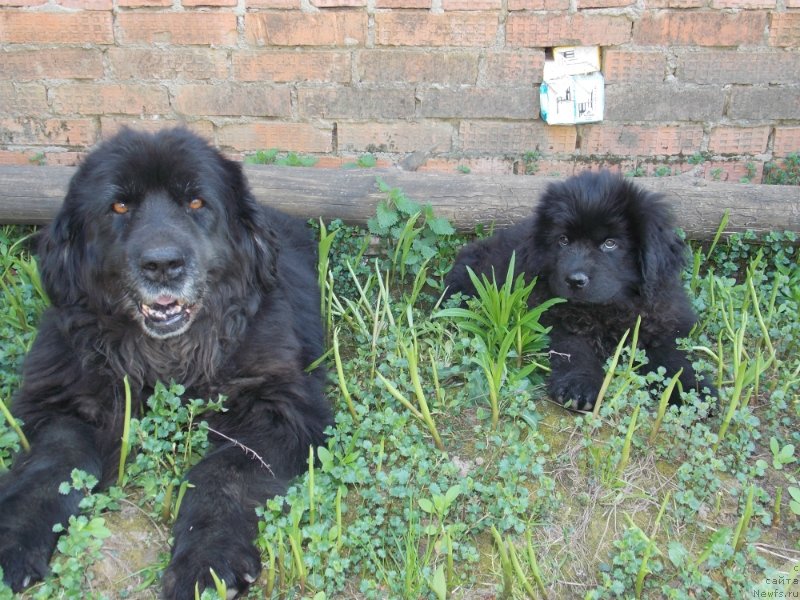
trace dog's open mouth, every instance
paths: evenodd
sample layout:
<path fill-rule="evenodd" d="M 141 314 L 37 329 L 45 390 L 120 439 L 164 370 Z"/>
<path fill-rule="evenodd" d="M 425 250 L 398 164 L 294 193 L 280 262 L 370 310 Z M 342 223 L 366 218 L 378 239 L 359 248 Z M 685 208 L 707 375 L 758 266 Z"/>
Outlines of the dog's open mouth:
<path fill-rule="evenodd" d="M 149 304 L 144 303 L 140 304 L 139 309 L 142 316 L 144 326 L 148 333 L 156 337 L 167 337 L 182 333 L 190 324 L 196 311 L 197 305 L 189 303 L 182 299 L 167 295 L 161 295 Z"/>

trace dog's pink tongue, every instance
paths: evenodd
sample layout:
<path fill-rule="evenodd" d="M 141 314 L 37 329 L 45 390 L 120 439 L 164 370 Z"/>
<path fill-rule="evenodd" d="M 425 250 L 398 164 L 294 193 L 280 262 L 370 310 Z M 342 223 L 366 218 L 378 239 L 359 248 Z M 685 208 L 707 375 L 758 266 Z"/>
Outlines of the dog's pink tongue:
<path fill-rule="evenodd" d="M 175 298 L 167 295 L 164 295 L 157 298 L 154 303 L 163 306 L 168 306 L 172 304 L 176 301 Z"/>

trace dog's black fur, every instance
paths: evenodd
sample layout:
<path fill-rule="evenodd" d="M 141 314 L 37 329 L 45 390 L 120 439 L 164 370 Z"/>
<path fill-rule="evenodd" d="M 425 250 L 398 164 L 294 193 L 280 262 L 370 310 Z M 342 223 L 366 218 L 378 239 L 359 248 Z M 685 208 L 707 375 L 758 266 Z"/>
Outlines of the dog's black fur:
<path fill-rule="evenodd" d="M 625 330 L 634 326 L 638 314 L 642 316 L 638 344 L 645 349 L 652 367 L 663 366 L 670 377 L 683 368 L 680 380 L 684 389 L 698 388 L 707 383 L 698 380 L 686 355 L 676 347 L 676 338 L 687 336 L 696 319 L 679 276 L 685 264 L 685 245 L 675 232 L 672 214 L 660 196 L 607 172 L 585 173 L 549 185 L 531 217 L 486 239 L 477 241 L 462 248 L 446 281 L 449 296 L 459 291 L 471 296 L 475 291 L 467 271 L 468 266 L 477 274 L 505 276 L 513 252 L 516 272 L 538 280 L 530 299 L 531 306 L 557 296 L 568 301 L 551 307 L 543 316 L 542 322 L 553 327 L 550 333 L 551 369 L 549 392 L 553 399 L 579 410 L 592 409 L 604 377 L 603 364 L 612 355 Z"/>
<path fill-rule="evenodd" d="M 253 543 L 257 530 L 256 507 L 284 492 L 290 479 L 305 470 L 310 447 L 320 444 L 333 417 L 323 395 L 323 370 L 303 371 L 324 351 L 314 241 L 302 222 L 256 204 L 239 164 L 225 158 L 196 135 L 178 127 L 153 135 L 124 130 L 91 153 L 74 176 L 59 214 L 42 235 L 38 257 L 42 280 L 53 306 L 44 313 L 36 340 L 24 364 L 23 383 L 12 407 L 31 443 L 31 452 L 19 456 L 10 472 L 0 482 L 0 559 L 6 583 L 16 591 L 45 576 L 57 538 L 52 527 L 78 512 L 79 496 L 59 494 L 58 487 L 78 467 L 108 485 L 117 470 L 124 411 L 123 376 L 129 376 L 135 417 L 157 381 L 183 383 L 187 398 L 227 397 L 224 412 L 207 415 L 210 427 L 228 438 L 210 434 L 212 449 L 186 476 L 190 483 L 174 526 L 172 556 L 162 582 L 163 598 L 194 598 L 195 582 L 211 587 L 210 567 L 234 590 L 243 591 L 260 573 L 260 557 Z M 243 449 L 255 451 L 269 469 Z"/>

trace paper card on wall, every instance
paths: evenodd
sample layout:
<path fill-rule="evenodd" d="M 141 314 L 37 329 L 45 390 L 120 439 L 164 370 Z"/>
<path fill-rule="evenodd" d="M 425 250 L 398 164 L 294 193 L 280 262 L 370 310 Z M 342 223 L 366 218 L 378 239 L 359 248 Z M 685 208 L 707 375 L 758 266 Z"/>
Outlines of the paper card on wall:
<path fill-rule="evenodd" d="M 578 75 L 564 75 L 557 77 L 545 77 L 540 87 L 540 110 L 542 118 L 549 124 L 572 124 L 602 121 L 604 109 L 604 79 L 602 74 L 598 72 L 588 74 Z"/>
<path fill-rule="evenodd" d="M 600 48 L 597 46 L 565 46 L 553 48 L 553 58 L 552 62 L 563 75 L 575 75 L 592 73 L 600 70 Z"/>

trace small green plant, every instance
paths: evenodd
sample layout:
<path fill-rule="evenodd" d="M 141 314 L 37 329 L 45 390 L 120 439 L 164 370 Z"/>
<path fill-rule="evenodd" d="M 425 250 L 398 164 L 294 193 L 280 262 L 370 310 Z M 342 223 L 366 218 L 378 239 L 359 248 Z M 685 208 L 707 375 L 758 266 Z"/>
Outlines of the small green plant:
<path fill-rule="evenodd" d="M 299 167 L 310 167 L 315 165 L 318 161 L 317 157 L 300 155 L 294 152 L 289 152 L 282 154 L 278 149 L 261 150 L 244 158 L 244 164 L 261 165 L 269 165 Z"/>
<path fill-rule="evenodd" d="M 637 165 L 630 171 L 625 172 L 625 177 L 635 178 L 638 177 L 646 177 L 647 173 L 646 167 L 642 165 Z"/>
<path fill-rule="evenodd" d="M 688 158 L 687 162 L 692 165 L 699 165 L 710 160 L 710 153 L 706 152 L 702 152 L 698 151 Z"/>
<path fill-rule="evenodd" d="M 46 156 L 44 152 L 38 152 L 32 156 L 28 159 L 30 163 L 38 166 L 42 166 L 46 165 Z"/>
<path fill-rule="evenodd" d="M 377 159 L 375 155 L 371 153 L 366 153 L 359 156 L 355 162 L 349 162 L 344 164 L 342 168 L 371 168 L 375 167 L 377 163 Z"/>
<path fill-rule="evenodd" d="M 788 486 L 787 490 L 790 496 L 789 507 L 792 512 L 796 515 L 800 516 L 800 488 L 792 486 Z"/>
<path fill-rule="evenodd" d="M 800 152 L 789 153 L 782 161 L 773 161 L 767 162 L 764 166 L 764 171 L 763 182 L 766 184 L 779 185 L 800 185 Z"/>
<path fill-rule="evenodd" d="M 463 174 L 467 174 L 471 173 L 471 168 L 467 165 L 459 164 L 456 168 L 457 171 Z"/>
<path fill-rule="evenodd" d="M 540 169 L 539 161 L 542 159 L 542 153 L 538 150 L 525 152 L 523 155 L 522 160 L 524 167 L 524 175 L 535 175 Z"/>
<path fill-rule="evenodd" d="M 653 176 L 658 177 L 663 177 L 670 176 L 673 174 L 672 170 L 669 166 L 661 165 L 656 168 L 653 173 Z"/>
<path fill-rule="evenodd" d="M 770 447 L 773 458 L 773 467 L 777 470 L 782 470 L 787 465 L 797 461 L 794 455 L 795 447 L 791 444 L 781 445 L 774 436 L 770 438 Z"/>

